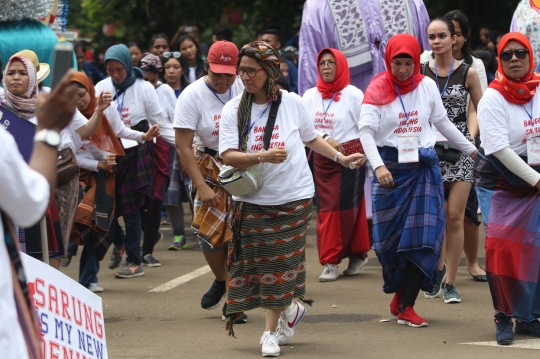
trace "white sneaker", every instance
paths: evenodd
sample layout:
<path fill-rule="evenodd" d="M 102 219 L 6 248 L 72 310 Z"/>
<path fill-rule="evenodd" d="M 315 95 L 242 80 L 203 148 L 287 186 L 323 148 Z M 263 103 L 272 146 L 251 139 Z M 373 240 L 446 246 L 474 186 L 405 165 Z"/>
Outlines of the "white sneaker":
<path fill-rule="evenodd" d="M 278 323 L 277 334 L 277 341 L 279 345 L 285 345 L 291 340 L 294 335 L 295 329 L 298 324 L 302 319 L 306 312 L 305 307 L 296 301 L 293 300 L 291 305 L 281 313 L 280 318 Z"/>
<path fill-rule="evenodd" d="M 337 280 L 338 276 L 339 276 L 338 267 L 339 266 L 327 263 L 323 268 L 323 271 L 319 278 L 320 283 L 321 282 L 328 282 Z"/>
<path fill-rule="evenodd" d="M 100 285 L 97 283 L 92 283 L 87 287 L 91 292 L 95 293 L 99 292 L 103 292 L 104 290 L 104 288 Z"/>
<path fill-rule="evenodd" d="M 260 343 L 262 346 L 262 357 L 278 357 L 280 354 L 280 350 L 275 333 L 268 331 L 264 331 L 260 341 Z"/>
<path fill-rule="evenodd" d="M 364 260 L 363 260 L 359 258 L 350 258 L 348 267 L 343 273 L 343 275 L 347 276 L 351 276 L 356 275 L 360 272 L 358 271 L 363 268 L 368 262 L 368 257 Z"/>

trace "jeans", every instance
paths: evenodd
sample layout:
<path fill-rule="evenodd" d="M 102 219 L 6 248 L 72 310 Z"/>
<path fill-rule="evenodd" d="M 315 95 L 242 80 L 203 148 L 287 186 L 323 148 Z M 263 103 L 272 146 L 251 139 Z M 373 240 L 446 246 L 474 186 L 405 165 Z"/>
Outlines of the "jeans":
<path fill-rule="evenodd" d="M 123 230 L 116 219 L 113 222 L 115 233 L 114 240 L 114 244 L 120 249 L 125 243 L 125 249 L 127 256 L 126 261 L 137 265 L 141 265 L 141 246 L 142 224 L 140 211 L 137 210 L 123 215 L 126 229 L 125 235 Z"/>
<path fill-rule="evenodd" d="M 100 267 L 98 262 L 94 255 L 94 244 L 92 239 L 87 238 L 84 244 L 80 260 L 79 271 L 79 283 L 85 287 L 87 287 L 92 283 L 98 283 L 97 275 L 99 271 Z M 72 256 L 76 256 L 78 249 L 78 245 L 69 242 L 68 247 L 68 254 Z"/>
<path fill-rule="evenodd" d="M 153 208 L 145 211 L 142 210 L 140 211 L 143 224 L 144 236 L 142 251 L 143 253 L 143 257 L 148 254 L 152 254 L 158 237 L 157 236 L 160 226 L 161 214 L 161 210 L 163 206 L 163 201 L 155 197 L 153 204 Z"/>

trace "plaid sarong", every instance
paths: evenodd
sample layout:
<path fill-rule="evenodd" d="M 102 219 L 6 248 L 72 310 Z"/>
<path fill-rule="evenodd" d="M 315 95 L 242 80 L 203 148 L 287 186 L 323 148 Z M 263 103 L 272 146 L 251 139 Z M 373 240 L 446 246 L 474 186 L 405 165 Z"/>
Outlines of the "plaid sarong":
<path fill-rule="evenodd" d="M 445 225 L 443 184 L 437 156 L 433 148 L 419 149 L 419 163 L 398 163 L 398 152 L 396 148 L 390 147 L 379 147 L 379 152 L 394 181 L 394 187 L 381 187 L 375 175 L 373 179 L 372 191 L 373 207 L 373 235 L 374 249 L 383 268 L 384 292 L 393 293 L 404 287 L 406 266 L 409 262 L 419 267 L 426 276 L 421 289 L 430 292 L 437 278 L 437 266 L 443 240 Z"/>
<path fill-rule="evenodd" d="M 154 195 L 156 171 L 156 165 L 154 161 L 154 144 L 151 140 L 146 142 L 125 150 L 125 157 L 118 157 L 115 170 L 116 186 L 115 196 L 116 198 L 116 217 L 141 209 L 146 209 L 151 208 L 154 199 Z M 149 129 L 148 121 L 142 121 L 131 129 L 135 130 L 145 132 Z"/>
<path fill-rule="evenodd" d="M 510 171 L 497 159 L 492 155 L 486 156 L 480 148 L 475 163 L 475 178 L 478 190 L 478 196 L 482 212 L 485 232 L 486 260 L 485 267 L 495 310 L 503 313 L 508 316 L 528 322 L 540 317 L 540 193 L 536 188 L 529 185 Z M 533 167 L 539 173 L 540 167 Z"/>
<path fill-rule="evenodd" d="M 218 177 L 222 164 L 219 158 L 197 152 L 196 155 L 199 169 L 207 185 L 215 192 L 218 197 L 219 202 L 218 207 L 209 207 L 201 201 L 195 188 L 192 188 L 191 194 L 194 216 L 192 226 L 196 231 L 198 238 L 206 242 L 215 248 L 220 248 L 230 240 L 231 236 L 231 231 L 230 226 L 232 206 L 232 196 L 218 183 Z"/>
<path fill-rule="evenodd" d="M 94 254 L 97 260 L 101 261 L 107 252 L 113 240 L 109 235 L 110 226 L 114 217 L 114 211 L 115 201 L 114 197 L 115 189 L 115 182 L 114 175 L 105 175 L 104 171 L 93 172 L 81 170 L 80 184 L 79 189 L 79 203 L 77 209 L 73 228 L 70 237 L 70 242 L 80 245 L 84 245 L 85 241 L 90 240 L 94 243 Z"/>
<path fill-rule="evenodd" d="M 238 313 L 257 308 L 274 309 L 282 309 L 291 305 L 292 299 L 304 296 L 305 292 L 305 279 L 306 273 L 305 252 L 307 225 L 311 217 L 312 205 L 312 199 L 304 199 L 277 206 L 261 206 L 244 202 L 235 202 L 235 209 L 239 209 L 237 218 L 235 212 L 235 223 L 233 227 L 238 229 L 239 233 L 234 235 L 233 243 L 229 243 L 230 249 L 228 262 L 230 269 L 229 289 L 227 307 L 227 314 Z"/>
<path fill-rule="evenodd" d="M 317 218 L 316 222 L 317 244 L 320 264 L 324 265 L 328 263 L 338 265 L 344 258 L 354 255 L 360 255 L 370 250 L 369 233 L 364 198 L 365 168 L 353 169 L 346 168 L 330 159 L 316 153 L 314 156 L 315 182 L 317 198 Z"/>
<path fill-rule="evenodd" d="M 154 155 L 156 167 L 155 187 L 154 192 L 154 197 L 163 201 L 165 199 L 165 195 L 170 182 L 170 178 L 172 170 L 172 159 L 173 161 L 175 151 L 174 146 L 168 143 L 158 136 L 154 145 L 155 155 Z"/>

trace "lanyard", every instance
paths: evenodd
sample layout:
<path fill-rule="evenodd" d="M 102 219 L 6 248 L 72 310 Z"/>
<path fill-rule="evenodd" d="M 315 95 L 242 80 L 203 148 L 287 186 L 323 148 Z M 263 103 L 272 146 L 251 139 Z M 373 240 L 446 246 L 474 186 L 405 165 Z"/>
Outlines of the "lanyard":
<path fill-rule="evenodd" d="M 406 119 L 406 124 L 408 128 L 409 126 L 409 114 L 406 109 L 404 105 L 404 103 L 398 87 L 396 83 L 394 83 L 395 88 L 401 103 Z M 414 91 L 414 80 L 413 78 L 412 87 Z"/>
<path fill-rule="evenodd" d="M 530 114 L 529 112 L 524 105 L 522 105 L 520 106 L 524 109 L 531 121 L 531 124 L 534 128 L 534 121 L 532 121 L 533 119 L 533 100 L 531 100 L 530 104 L 531 110 Z"/>
<path fill-rule="evenodd" d="M 225 105 L 225 103 L 216 93 L 205 81 L 205 84 L 208 88 L 220 102 L 224 105 Z M 229 100 L 233 99 L 232 98 L 232 88 L 229 88 Z"/>
<path fill-rule="evenodd" d="M 250 125 L 248 133 L 249 134 L 254 126 L 257 122 L 257 121 L 261 119 L 268 109 L 270 105 L 270 101 L 267 106 L 261 113 L 257 119 Z"/>
<path fill-rule="evenodd" d="M 116 92 L 117 104 L 118 105 L 117 110 L 121 118 L 123 121 L 122 116 L 124 105 L 125 95 L 127 91 L 127 89 L 123 92 L 122 97 L 122 101 L 120 104 L 120 99 L 118 93 L 119 92 L 115 89 Z"/>
<path fill-rule="evenodd" d="M 455 60 L 453 59 L 450 70 L 448 75 L 447 80 L 442 92 L 441 93 L 441 98 L 443 97 L 448 85 L 450 77 L 451 77 L 453 70 L 454 62 Z M 436 83 L 439 91 L 440 93 L 440 88 L 438 80 L 438 73 L 437 69 L 436 60 L 434 63 L 434 67 L 436 79 Z"/>
<path fill-rule="evenodd" d="M 335 97 L 337 93 L 338 92 L 335 92 L 332 97 L 325 110 L 324 107 L 324 99 L 322 97 L 322 93 L 321 95 L 321 99 L 323 107 L 323 113 L 324 117 L 323 120 L 327 119 L 326 118 L 327 113 L 329 109 L 329 108 L 333 102 Z"/>

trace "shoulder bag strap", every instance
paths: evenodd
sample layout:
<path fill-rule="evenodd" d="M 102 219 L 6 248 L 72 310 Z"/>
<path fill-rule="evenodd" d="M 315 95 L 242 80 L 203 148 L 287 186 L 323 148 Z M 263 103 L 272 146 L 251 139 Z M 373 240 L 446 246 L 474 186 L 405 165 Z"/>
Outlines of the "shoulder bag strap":
<path fill-rule="evenodd" d="M 277 101 L 273 101 L 270 110 L 269 117 L 267 122 L 263 139 L 264 147 L 265 150 L 268 150 L 275 123 L 278 110 L 280 104 L 281 103 Z"/>

